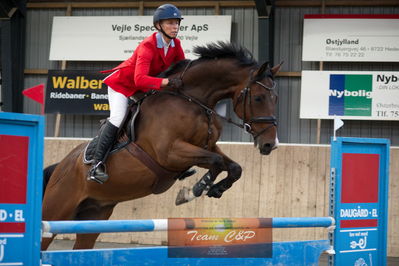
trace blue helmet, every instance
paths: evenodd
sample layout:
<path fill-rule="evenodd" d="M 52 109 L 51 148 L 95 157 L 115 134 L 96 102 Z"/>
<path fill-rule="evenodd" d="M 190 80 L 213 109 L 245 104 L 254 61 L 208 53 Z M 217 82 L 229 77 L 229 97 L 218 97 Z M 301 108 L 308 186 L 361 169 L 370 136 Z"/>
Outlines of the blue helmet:
<path fill-rule="evenodd" d="M 161 20 L 170 19 L 177 19 L 181 20 L 184 18 L 182 18 L 180 10 L 175 6 L 171 4 L 165 4 L 160 6 L 159 6 L 154 13 L 153 17 L 153 21 L 154 25 Z"/>

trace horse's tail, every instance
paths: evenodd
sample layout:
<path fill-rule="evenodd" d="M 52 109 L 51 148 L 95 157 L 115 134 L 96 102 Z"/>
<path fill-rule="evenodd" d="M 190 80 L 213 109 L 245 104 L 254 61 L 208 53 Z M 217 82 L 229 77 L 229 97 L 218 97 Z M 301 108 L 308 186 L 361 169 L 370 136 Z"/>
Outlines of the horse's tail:
<path fill-rule="evenodd" d="M 55 163 L 47 167 L 43 170 L 43 198 L 44 196 L 44 195 L 46 188 L 51 176 L 54 171 L 56 167 L 59 163 Z"/>

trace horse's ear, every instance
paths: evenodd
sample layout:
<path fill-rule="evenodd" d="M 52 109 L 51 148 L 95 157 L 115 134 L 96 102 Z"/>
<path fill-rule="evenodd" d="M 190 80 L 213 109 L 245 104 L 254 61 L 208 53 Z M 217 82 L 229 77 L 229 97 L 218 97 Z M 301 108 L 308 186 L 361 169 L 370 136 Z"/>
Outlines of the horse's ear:
<path fill-rule="evenodd" d="M 256 74 L 256 76 L 258 76 L 262 75 L 269 67 L 270 69 L 269 62 L 266 62 L 262 64 L 262 65 L 258 70 Z"/>
<path fill-rule="evenodd" d="M 277 75 L 276 74 L 280 71 L 281 67 L 284 62 L 285 61 L 281 61 L 281 63 L 277 65 L 272 68 L 271 69 L 271 70 L 273 77 Z"/>

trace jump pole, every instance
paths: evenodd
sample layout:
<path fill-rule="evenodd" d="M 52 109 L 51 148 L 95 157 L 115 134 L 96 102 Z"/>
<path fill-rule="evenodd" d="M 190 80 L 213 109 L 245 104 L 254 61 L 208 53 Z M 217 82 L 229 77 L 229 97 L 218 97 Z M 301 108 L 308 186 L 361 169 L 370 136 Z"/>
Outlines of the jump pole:
<path fill-rule="evenodd" d="M 139 232 L 162 231 L 168 231 L 168 219 L 153 219 L 149 220 L 106 220 L 100 221 L 96 220 L 80 221 L 42 221 L 42 230 L 43 234 L 64 234 L 87 233 L 100 233 L 123 232 Z M 334 226 L 335 222 L 332 217 L 274 217 L 272 220 L 272 228 L 293 228 L 316 227 L 327 227 Z M 174 230 L 184 230 L 187 228 L 177 228 Z M 217 227 L 220 229 L 235 229 L 233 228 L 223 228 Z"/>

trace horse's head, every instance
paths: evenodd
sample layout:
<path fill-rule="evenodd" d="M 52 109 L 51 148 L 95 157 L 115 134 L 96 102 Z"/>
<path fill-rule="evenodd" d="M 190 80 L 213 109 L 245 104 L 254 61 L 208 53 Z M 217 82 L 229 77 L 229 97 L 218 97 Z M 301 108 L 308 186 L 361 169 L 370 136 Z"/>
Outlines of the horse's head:
<path fill-rule="evenodd" d="M 254 144 L 259 147 L 260 153 L 266 155 L 270 154 L 273 149 L 277 148 L 278 141 L 277 136 L 277 123 L 275 115 L 275 111 L 277 102 L 277 94 L 275 90 L 276 85 L 274 78 L 281 66 L 280 64 L 272 68 L 269 67 L 268 63 L 264 63 L 260 68 L 255 71 L 246 88 L 236 91 L 233 100 L 235 113 L 243 120 L 244 129 L 254 137 Z"/>

